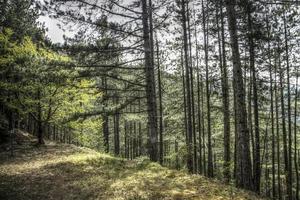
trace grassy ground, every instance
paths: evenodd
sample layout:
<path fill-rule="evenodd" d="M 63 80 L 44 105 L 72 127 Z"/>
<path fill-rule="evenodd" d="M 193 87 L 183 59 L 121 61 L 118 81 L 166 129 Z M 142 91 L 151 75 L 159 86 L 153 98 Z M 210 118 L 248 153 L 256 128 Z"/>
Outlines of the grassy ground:
<path fill-rule="evenodd" d="M 157 164 L 141 159 L 131 161 L 127 161 L 107 155 L 101 154 L 91 150 L 68 145 L 49 143 L 46 146 L 38 147 L 28 144 L 18 148 L 14 158 L 9 158 L 7 153 L 0 153 L 0 199 L 13 200 L 42 200 L 49 199 L 58 200 L 62 199 L 66 200 L 73 199 L 83 200 L 90 199 L 113 200 L 138 200 L 147 199 L 156 200 L 163 199 L 167 200 L 196 199 L 214 200 L 223 199 L 245 199 L 254 200 L 258 198 L 245 192 L 221 184 L 196 175 L 189 175 L 185 173 L 164 168 Z"/>

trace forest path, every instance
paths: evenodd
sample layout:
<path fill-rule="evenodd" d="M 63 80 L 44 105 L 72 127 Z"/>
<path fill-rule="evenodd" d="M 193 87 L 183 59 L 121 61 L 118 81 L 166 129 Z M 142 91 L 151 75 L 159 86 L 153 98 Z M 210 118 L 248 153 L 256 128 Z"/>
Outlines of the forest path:
<path fill-rule="evenodd" d="M 128 161 L 108 155 L 99 153 L 86 148 L 80 148 L 72 145 L 58 144 L 48 142 L 45 146 L 37 147 L 29 143 L 16 150 L 14 158 L 9 158 L 8 153 L 0 152 L 0 199 L 11 200 L 38 200 L 42 199 L 67 200 L 72 199 L 84 200 L 88 199 L 115 200 L 151 199 L 155 200 L 164 199 L 203 199 L 207 200 L 230 199 L 248 199 L 254 200 L 259 198 L 253 195 L 205 178 L 197 175 L 189 175 L 185 172 L 172 170 L 165 168 L 144 158 L 140 158 L 133 161 Z"/>

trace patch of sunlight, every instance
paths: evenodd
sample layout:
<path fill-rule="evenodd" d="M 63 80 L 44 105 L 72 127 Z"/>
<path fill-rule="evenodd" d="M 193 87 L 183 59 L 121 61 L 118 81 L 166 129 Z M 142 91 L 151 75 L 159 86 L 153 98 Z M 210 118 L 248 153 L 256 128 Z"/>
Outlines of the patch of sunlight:
<path fill-rule="evenodd" d="M 25 160 L 21 162 L 16 162 L 4 164 L 3 163 L 0 167 L 0 173 L 1 173 L 9 175 L 16 175 L 24 173 L 29 173 L 32 171 L 36 171 L 47 166 L 55 165 L 60 163 L 69 162 L 76 164 L 86 163 L 88 159 L 96 159 L 105 156 L 92 151 L 88 151 L 90 152 L 76 152 L 70 155 L 65 155 L 62 151 L 59 155 L 55 155 L 55 154 L 50 156 L 45 154 L 44 156 L 35 159 L 29 160 Z"/>
<path fill-rule="evenodd" d="M 190 175 L 183 171 L 176 171 L 163 167 L 156 163 L 151 163 L 148 158 L 144 157 L 129 161 L 109 155 L 100 153 L 86 148 L 80 148 L 71 146 L 59 145 L 36 150 L 32 149 L 28 151 L 28 154 L 20 155 L 18 159 L 7 162 L 0 165 L 0 177 L 10 177 L 10 181 L 3 182 L 6 188 L 13 188 L 20 193 L 28 193 L 30 190 L 30 196 L 23 199 L 44 199 L 38 196 L 44 194 L 54 199 L 64 199 L 68 200 L 75 199 L 135 200 L 229 200 L 258 200 L 259 198 L 249 193 L 198 175 Z"/>
<path fill-rule="evenodd" d="M 157 164 L 151 163 L 145 167 L 145 169 L 141 171 L 135 171 L 127 177 L 116 180 L 113 182 L 109 189 L 109 200 L 118 200 L 141 199 L 192 199 L 199 200 L 203 199 L 208 200 L 214 200 L 221 199 L 227 200 L 234 199 L 239 200 L 244 200 L 248 199 L 247 195 L 240 193 L 237 195 L 226 186 L 196 175 L 189 175 L 185 173 L 166 169 Z"/>

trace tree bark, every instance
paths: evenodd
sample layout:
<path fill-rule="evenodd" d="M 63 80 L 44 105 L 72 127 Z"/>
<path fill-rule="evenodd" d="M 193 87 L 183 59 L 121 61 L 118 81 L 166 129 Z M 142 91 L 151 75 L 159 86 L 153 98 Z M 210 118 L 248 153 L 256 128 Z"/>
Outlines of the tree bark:
<path fill-rule="evenodd" d="M 38 120 L 37 122 L 38 128 L 38 144 L 45 144 L 43 137 L 43 129 L 42 125 L 43 127 L 42 116 L 42 112 L 41 97 L 41 90 L 39 87 L 37 92 L 38 104 L 38 108 L 37 113 L 38 111 L 38 118 L 37 116 Z"/>
<path fill-rule="evenodd" d="M 254 40 L 253 25 L 251 13 L 252 6 L 249 0 L 246 5 L 247 15 L 248 37 L 249 50 L 250 62 L 250 67 L 252 74 L 253 96 L 253 103 L 254 119 L 255 145 L 253 151 L 254 151 L 253 164 L 253 176 L 254 180 L 253 184 L 254 188 L 253 188 L 255 192 L 260 193 L 260 181 L 261 177 L 260 148 L 260 141 L 259 122 L 259 118 L 258 99 L 257 82 L 256 78 L 257 72 L 256 74 L 255 63 L 255 47 Z"/>
<path fill-rule="evenodd" d="M 286 115 L 285 106 L 284 101 L 285 103 L 284 96 L 284 88 L 283 84 L 284 72 L 282 68 L 281 67 L 281 63 L 279 62 L 280 80 L 280 86 L 281 104 L 281 112 L 282 128 L 283 142 L 283 146 L 284 160 L 285 168 L 284 166 L 286 177 L 286 186 L 289 187 L 289 178 L 288 180 L 289 172 L 289 168 L 288 151 L 287 137 L 286 124 Z M 287 192 L 288 194 L 288 191 Z"/>
<path fill-rule="evenodd" d="M 230 123 L 229 92 L 228 77 L 228 73 L 226 59 L 225 39 L 224 26 L 223 5 L 223 0 L 221 0 L 219 6 L 220 17 L 221 25 L 221 36 L 220 34 L 219 19 L 217 23 L 218 29 L 219 53 L 220 65 L 222 84 L 222 91 L 223 113 L 223 123 L 224 123 L 223 127 L 224 137 L 223 135 L 224 143 L 224 174 L 225 182 L 229 183 L 231 178 L 230 165 L 231 158 L 230 153 Z M 217 14 L 217 20 L 218 18 L 218 12 Z"/>
<path fill-rule="evenodd" d="M 282 198 L 281 185 L 281 180 L 280 176 L 281 174 L 280 165 L 281 167 L 280 160 L 281 162 L 280 157 L 281 152 L 280 149 L 280 138 L 279 131 L 280 133 L 279 122 L 279 109 L 278 96 L 277 77 L 278 72 L 277 74 L 278 69 L 277 64 L 279 65 L 280 61 L 280 52 L 278 47 L 277 51 L 278 63 L 275 63 L 275 80 L 274 78 L 275 84 L 274 88 L 275 94 L 275 110 L 276 126 L 276 130 L 277 148 L 277 182 L 278 188 L 277 192 L 278 194 L 277 196 L 279 200 L 283 199 Z"/>
<path fill-rule="evenodd" d="M 153 55 L 153 51 L 151 49 L 151 45 L 149 23 L 149 16 L 148 9 L 147 0 L 142 0 L 142 15 L 143 31 L 144 49 L 145 65 L 146 87 L 147 104 L 148 112 L 148 126 L 150 139 L 149 150 L 150 160 L 156 162 L 158 159 L 158 152 L 157 143 L 158 139 L 157 118 L 157 107 L 156 102 L 155 81 L 153 59 L 154 58 L 150 55 Z"/>
<path fill-rule="evenodd" d="M 202 120 L 201 122 L 202 115 L 201 102 L 201 98 L 200 73 L 199 58 L 198 43 L 197 30 L 197 26 L 195 22 L 195 32 L 196 50 L 196 56 L 197 80 L 197 111 L 198 117 L 197 117 L 198 135 L 198 147 L 199 151 L 198 168 L 198 172 L 201 174 L 203 174 L 203 165 L 202 146 Z M 196 19 L 196 17 L 194 14 L 194 18 Z"/>
<path fill-rule="evenodd" d="M 117 156 L 119 156 L 120 152 L 120 113 L 117 111 L 114 116 L 114 154 Z M 119 102 L 118 97 L 116 97 L 116 104 L 120 103 Z"/>
<path fill-rule="evenodd" d="M 299 192 L 300 188 L 299 181 L 299 173 L 298 169 L 299 169 L 298 165 L 299 163 L 297 159 L 298 158 L 297 153 L 297 147 L 298 149 L 297 140 L 297 119 L 298 115 L 297 111 L 298 97 L 298 76 L 299 70 L 296 70 L 296 79 L 295 96 L 294 121 L 294 164 L 295 168 L 296 184 L 296 200 L 299 200 Z"/>
<path fill-rule="evenodd" d="M 210 84 L 209 75 L 208 56 L 208 38 L 207 33 L 206 22 L 207 20 L 205 16 L 205 12 L 203 0 L 202 1 L 202 11 L 203 19 L 202 17 L 203 22 L 204 46 L 205 60 L 205 64 L 206 84 L 206 97 L 207 117 L 207 128 L 208 154 L 208 163 L 207 169 L 208 177 L 212 177 L 214 176 L 213 163 L 212 146 L 211 131 L 211 119 L 210 92 Z"/>
<path fill-rule="evenodd" d="M 288 160 L 287 177 L 287 191 L 288 199 L 292 199 L 293 198 L 292 185 L 293 185 L 292 182 L 292 130 L 291 111 L 291 107 L 290 80 L 290 70 L 289 51 L 288 42 L 287 27 L 286 16 L 284 16 L 284 30 L 285 42 L 286 60 L 287 80 L 287 96 L 288 100 L 287 103 L 288 131 Z"/>
<path fill-rule="evenodd" d="M 158 79 L 158 87 L 159 105 L 159 141 L 160 146 L 159 155 L 159 160 L 160 164 L 163 164 L 163 110 L 162 93 L 162 83 L 161 76 L 162 72 L 160 64 L 160 52 L 159 45 L 157 37 L 156 36 L 156 41 L 157 53 L 156 57 L 157 61 Z"/>
<path fill-rule="evenodd" d="M 269 69 L 270 87 L 270 102 L 271 124 L 271 128 L 272 146 L 272 153 L 271 157 L 272 163 L 272 196 L 274 200 L 276 197 L 276 183 L 275 174 L 276 176 L 275 167 L 275 139 L 274 120 L 274 105 L 273 78 L 273 70 L 271 50 L 270 41 L 270 28 L 268 18 L 266 21 L 267 27 L 267 31 L 268 47 L 268 51 Z"/>
<path fill-rule="evenodd" d="M 183 34 L 184 46 L 183 44 L 184 49 L 184 53 L 185 71 L 185 79 L 186 93 L 187 113 L 187 140 L 188 138 L 187 145 L 188 152 L 187 159 L 187 164 L 188 170 L 191 174 L 193 171 L 193 165 L 192 146 L 193 138 L 192 119 L 191 94 L 190 73 L 189 59 L 188 52 L 188 38 L 187 31 L 186 6 L 186 2 L 185 0 L 181 0 L 181 12 L 182 22 Z"/>
<path fill-rule="evenodd" d="M 236 15 L 235 6 L 236 2 L 231 0 L 226 0 L 226 4 L 228 20 L 229 31 L 230 35 L 232 52 L 233 70 L 233 80 L 235 93 L 236 97 L 236 101 L 237 121 L 237 164 L 236 185 L 239 187 L 251 190 L 253 189 L 252 178 L 252 166 L 250 154 L 249 141 L 249 134 L 247 126 L 246 111 L 245 96 L 245 92 L 243 82 L 243 77 L 242 73 L 240 56 L 238 40 Z"/>

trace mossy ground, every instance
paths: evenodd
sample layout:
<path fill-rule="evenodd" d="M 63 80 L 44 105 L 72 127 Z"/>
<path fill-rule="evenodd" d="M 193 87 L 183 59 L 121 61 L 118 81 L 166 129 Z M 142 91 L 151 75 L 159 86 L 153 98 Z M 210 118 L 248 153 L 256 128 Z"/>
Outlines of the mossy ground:
<path fill-rule="evenodd" d="M 205 178 L 197 175 L 189 175 L 183 172 L 168 169 L 144 159 L 138 159 L 133 161 L 129 161 L 96 152 L 89 149 L 79 148 L 72 145 L 68 145 L 49 143 L 47 145 L 39 147 L 32 145 L 27 145 L 17 150 L 14 158 L 9 158 L 7 153 L 0 153 L 0 199 L 13 200 L 43 200 L 47 199 L 60 200 L 78 199 L 79 200 L 93 199 L 108 200 L 140 200 L 149 199 L 156 200 L 163 199 L 167 200 L 196 199 L 214 200 L 223 199 L 245 199 L 254 200 L 259 198 L 253 195 Z"/>

